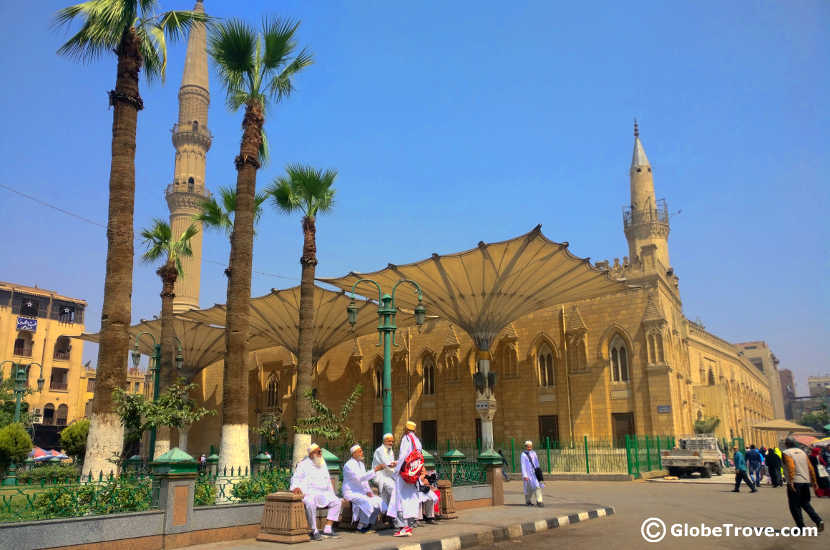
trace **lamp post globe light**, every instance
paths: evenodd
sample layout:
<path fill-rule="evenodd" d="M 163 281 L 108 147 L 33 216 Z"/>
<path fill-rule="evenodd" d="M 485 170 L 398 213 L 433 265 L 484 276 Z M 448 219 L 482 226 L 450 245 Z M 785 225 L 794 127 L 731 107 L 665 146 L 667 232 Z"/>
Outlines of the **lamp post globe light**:
<path fill-rule="evenodd" d="M 426 311 L 422 303 L 423 292 L 416 282 L 406 279 L 401 279 L 394 285 L 391 294 L 384 294 L 379 284 L 375 280 L 363 278 L 355 282 L 351 290 L 351 301 L 347 308 L 347 315 L 348 321 L 353 329 L 356 323 L 359 308 L 354 299 L 355 289 L 363 282 L 374 284 L 378 291 L 378 325 L 379 341 L 378 346 L 382 345 L 384 358 L 383 365 L 382 387 L 383 409 L 383 433 L 391 433 L 393 429 L 392 424 L 391 366 L 391 347 L 398 345 L 395 340 L 396 328 L 395 321 L 397 310 L 394 299 L 397 289 L 401 283 L 411 284 L 418 296 L 418 303 L 414 310 L 416 324 L 419 328 L 423 326 L 425 319 Z"/>
<path fill-rule="evenodd" d="M 42 391 L 45 381 L 43 377 L 43 366 L 39 363 L 35 362 L 23 365 L 10 360 L 7 360 L 0 363 L 0 383 L 3 379 L 3 368 L 7 363 L 11 365 L 10 377 L 13 381 L 13 391 L 15 398 L 15 404 L 14 423 L 20 422 L 22 399 L 29 389 L 28 381 L 30 368 L 35 365 L 40 368 L 40 375 L 37 381 L 37 390 L 39 394 Z"/>
<path fill-rule="evenodd" d="M 154 334 L 145 331 L 135 335 L 134 340 L 134 347 L 131 353 L 132 362 L 134 367 L 138 368 L 141 357 L 141 353 L 139 347 L 139 340 L 145 335 L 149 336 L 153 343 L 153 354 L 150 361 L 150 370 L 153 374 L 153 401 L 157 402 L 160 391 L 160 371 L 161 345 L 156 338 Z M 154 457 L 156 438 L 156 428 L 154 425 L 151 429 L 148 456 L 148 463 L 153 461 Z M 181 369 L 183 365 L 182 343 L 178 337 L 174 337 L 177 343 L 177 349 L 175 359 L 175 365 L 177 370 Z"/>

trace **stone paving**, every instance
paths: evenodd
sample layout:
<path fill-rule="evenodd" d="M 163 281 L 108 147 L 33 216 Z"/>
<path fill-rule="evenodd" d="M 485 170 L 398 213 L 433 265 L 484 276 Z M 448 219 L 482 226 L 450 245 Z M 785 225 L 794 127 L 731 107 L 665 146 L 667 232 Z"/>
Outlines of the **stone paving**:
<path fill-rule="evenodd" d="M 318 550 L 349 548 L 359 548 L 363 550 L 376 550 L 399 547 L 419 547 L 424 543 L 437 541 L 451 537 L 470 536 L 484 536 L 495 529 L 506 528 L 505 537 L 516 537 L 533 530 L 533 524 L 539 529 L 546 520 L 549 526 L 580 522 L 591 519 L 588 523 L 595 523 L 596 512 L 588 513 L 602 508 L 599 519 L 603 519 L 604 509 L 609 505 L 598 499 L 586 499 L 579 497 L 569 497 L 565 492 L 557 491 L 558 495 L 546 490 L 544 508 L 524 506 L 520 482 L 505 483 L 505 506 L 494 508 L 482 508 L 458 511 L 458 519 L 441 521 L 436 525 L 425 525 L 416 529 L 413 537 L 397 538 L 392 536 L 394 530 L 389 529 L 373 533 L 362 534 L 342 531 L 338 532 L 339 538 L 317 542 L 302 543 L 299 547 L 311 545 Z M 239 540 L 192 546 L 188 550 L 273 550 L 284 546 L 278 543 L 260 542 L 253 539 Z"/>

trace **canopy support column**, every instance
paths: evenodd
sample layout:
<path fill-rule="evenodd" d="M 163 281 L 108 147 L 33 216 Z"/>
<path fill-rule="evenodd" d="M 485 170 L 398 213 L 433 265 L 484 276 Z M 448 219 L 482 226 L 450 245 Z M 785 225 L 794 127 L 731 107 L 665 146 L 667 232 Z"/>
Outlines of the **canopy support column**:
<path fill-rule="evenodd" d="M 494 395 L 495 383 L 495 376 L 490 374 L 490 358 L 489 345 L 478 343 L 477 361 L 478 371 L 476 375 L 475 385 L 477 394 L 475 405 L 481 421 L 482 442 L 481 453 L 494 452 L 494 444 L 493 421 L 497 408 L 497 403 Z"/>

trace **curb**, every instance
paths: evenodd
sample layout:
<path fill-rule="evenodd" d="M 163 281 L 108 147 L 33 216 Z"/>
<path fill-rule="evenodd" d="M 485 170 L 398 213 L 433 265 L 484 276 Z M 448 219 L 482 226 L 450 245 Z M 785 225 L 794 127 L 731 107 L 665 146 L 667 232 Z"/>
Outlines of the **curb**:
<path fill-rule="evenodd" d="M 513 539 L 580 522 L 612 515 L 616 512 L 614 507 L 604 507 L 554 518 L 538 520 L 533 522 L 519 523 L 494 528 L 488 531 L 459 535 L 421 542 L 387 547 L 381 550 L 456 550 L 478 546 L 491 545 L 495 542 Z"/>

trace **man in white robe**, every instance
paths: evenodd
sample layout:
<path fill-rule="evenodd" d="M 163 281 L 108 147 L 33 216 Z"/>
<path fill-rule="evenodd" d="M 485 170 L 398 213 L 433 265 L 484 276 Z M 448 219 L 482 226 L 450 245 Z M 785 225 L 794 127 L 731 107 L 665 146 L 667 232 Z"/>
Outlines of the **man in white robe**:
<path fill-rule="evenodd" d="M 525 449 L 521 454 L 521 467 L 526 505 L 531 506 L 535 504 L 539 507 L 543 507 L 542 489 L 545 485 L 536 478 L 536 470 L 539 466 L 539 460 L 535 451 L 533 450 L 531 441 L 526 441 L 524 445 Z"/>
<path fill-rule="evenodd" d="M 399 453 L 397 463 L 395 467 L 395 492 L 394 499 L 390 504 L 387 514 L 395 518 L 395 524 L 398 529 L 395 533 L 395 537 L 412 536 L 414 527 L 420 506 L 419 492 L 416 483 L 407 483 L 400 474 L 406 459 L 413 450 L 422 450 L 421 442 L 414 433 L 416 426 L 414 422 L 407 421 L 403 436 L 400 441 Z"/>
<path fill-rule="evenodd" d="M 308 448 L 308 457 L 298 463 L 291 479 L 290 490 L 294 493 L 303 496 L 309 526 L 312 531 L 311 539 L 317 541 L 322 540 L 322 537 L 337 538 L 331 526 L 339 519 L 341 507 L 341 500 L 337 497 L 325 462 L 322 457 L 322 449 L 316 444 L 311 444 Z M 327 522 L 321 535 L 317 527 L 316 512 L 318 508 L 328 508 Z"/>
<path fill-rule="evenodd" d="M 358 532 L 365 533 L 375 524 L 381 505 L 381 498 L 375 495 L 367 481 L 374 478 L 377 472 L 385 468 L 383 464 L 375 466 L 371 471 L 367 472 L 363 462 L 364 456 L 362 448 L 356 444 L 350 450 L 352 457 L 345 464 L 343 468 L 343 483 L 342 487 L 343 497 L 352 503 L 352 521 L 358 521 Z"/>
<path fill-rule="evenodd" d="M 372 467 L 375 468 L 379 465 L 385 466 L 380 470 L 376 470 L 377 473 L 373 480 L 378 488 L 379 495 L 381 499 L 381 513 L 386 514 L 391 501 L 394 497 L 395 477 L 395 467 L 397 464 L 393 447 L 394 443 L 394 437 L 392 433 L 388 433 L 383 436 L 383 442 L 375 451 L 373 456 Z"/>

